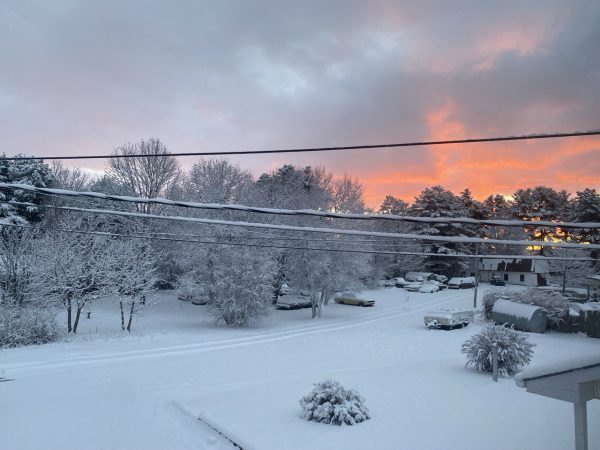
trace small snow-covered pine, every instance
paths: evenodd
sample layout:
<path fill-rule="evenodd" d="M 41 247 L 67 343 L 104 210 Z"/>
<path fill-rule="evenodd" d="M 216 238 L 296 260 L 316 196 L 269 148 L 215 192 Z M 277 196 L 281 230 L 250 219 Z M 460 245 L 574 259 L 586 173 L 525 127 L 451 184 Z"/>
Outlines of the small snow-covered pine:
<path fill-rule="evenodd" d="M 344 424 L 351 425 L 362 422 L 371 418 L 368 410 L 364 403 L 364 399 L 359 393 L 354 390 L 345 388 L 338 382 L 331 380 L 315 383 L 315 388 L 308 394 L 299 401 L 302 409 L 302 417 L 307 420 L 330 424 L 340 425 Z"/>
<path fill-rule="evenodd" d="M 516 373 L 524 366 L 530 363 L 533 353 L 533 349 L 534 345 L 529 342 L 526 334 L 501 325 L 488 325 L 479 333 L 473 336 L 462 345 L 462 353 L 466 354 L 468 360 L 466 366 L 472 366 L 481 372 L 492 372 L 493 368 L 493 346 L 496 345 L 498 350 L 498 372 L 502 377 L 507 377 Z"/>

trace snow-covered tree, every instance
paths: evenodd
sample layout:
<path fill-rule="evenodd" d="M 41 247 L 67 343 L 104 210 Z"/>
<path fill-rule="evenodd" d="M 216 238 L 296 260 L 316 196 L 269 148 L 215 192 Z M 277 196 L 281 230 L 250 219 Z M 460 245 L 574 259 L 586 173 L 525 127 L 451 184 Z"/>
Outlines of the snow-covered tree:
<path fill-rule="evenodd" d="M 491 219 L 495 219 L 504 220 L 513 219 L 512 204 L 503 195 L 497 194 L 488 196 L 482 204 L 486 216 Z M 527 235 L 523 229 L 518 227 L 492 226 L 486 227 L 486 236 L 491 239 L 512 240 L 523 240 L 527 239 Z M 525 251 L 525 247 L 493 244 L 495 245 L 487 245 L 481 248 L 481 253 L 502 254 L 521 254 Z"/>
<path fill-rule="evenodd" d="M 343 178 L 337 179 L 333 182 L 332 190 L 331 209 L 336 212 L 343 213 L 363 213 L 366 209 L 366 205 L 363 197 L 364 193 L 364 189 L 361 183 L 356 179 L 344 174 Z"/>
<path fill-rule="evenodd" d="M 310 392 L 299 401 L 302 411 L 302 417 L 308 421 L 315 421 L 321 423 L 340 425 L 353 425 L 362 422 L 371 418 L 368 408 L 365 405 L 365 400 L 357 391 L 345 388 L 338 382 L 331 380 L 315 383 L 313 390 Z"/>
<path fill-rule="evenodd" d="M 512 205 L 513 216 L 520 220 L 541 221 L 557 221 L 561 220 L 566 216 L 569 206 L 569 194 L 564 190 L 558 192 L 552 188 L 544 186 L 537 186 L 533 188 L 519 189 L 513 194 L 514 201 Z M 556 239 L 560 239 L 564 237 L 564 233 L 556 227 L 539 226 L 534 225 L 525 227 L 530 240 L 537 240 L 542 241 Z M 540 252 L 544 255 L 544 247 L 540 247 Z"/>
<path fill-rule="evenodd" d="M 32 185 L 36 187 L 50 187 L 53 180 L 53 176 L 50 167 L 40 159 L 22 160 L 0 160 L 0 182 L 5 183 L 12 183 Z M 41 220 L 43 214 L 39 207 L 35 206 L 9 205 L 4 204 L 0 206 L 0 218 L 6 218 L 15 223 L 20 222 L 37 222 Z M 6 188 L 0 188 L 0 202 L 21 202 L 32 203 L 35 205 L 40 205 L 44 203 L 45 197 L 37 193 L 18 189 Z"/>
<path fill-rule="evenodd" d="M 172 194 L 180 182 L 181 174 L 178 163 L 175 157 L 168 155 L 168 149 L 159 139 L 152 138 L 136 143 L 129 143 L 115 149 L 113 153 L 114 157 L 108 161 L 107 177 L 112 180 L 128 194 L 148 198 L 155 198 L 161 196 L 172 198 Z M 137 204 L 138 211 L 146 213 L 152 212 L 156 205 L 148 204 Z M 137 155 L 139 157 L 117 158 L 118 155 Z"/>
<path fill-rule="evenodd" d="M 70 235 L 60 232 L 51 232 L 46 235 L 41 251 L 43 263 L 37 268 L 43 287 L 44 294 L 61 304 L 67 313 L 67 332 L 76 334 L 82 311 L 95 300 L 107 292 L 108 285 L 107 272 L 109 259 L 115 255 L 106 242 L 106 238 L 95 235 L 83 234 L 74 234 Z M 83 221 L 73 226 L 79 226 L 82 231 L 93 231 L 97 225 L 93 222 Z"/>
<path fill-rule="evenodd" d="M 218 258 L 211 258 L 207 283 L 207 289 L 210 308 L 216 319 L 224 321 L 228 326 L 237 327 L 256 324 L 268 317 L 272 310 L 272 279 L 273 269 L 269 263 L 269 259 L 265 259 L 265 252 L 241 248 L 228 249 L 223 247 L 218 250 Z"/>
<path fill-rule="evenodd" d="M 588 261 L 566 260 L 551 260 L 548 261 L 550 274 L 556 277 L 562 288 L 562 292 L 565 293 L 566 287 L 582 287 L 586 285 L 586 276 L 593 274 L 594 270 L 593 266 Z M 555 256 L 569 258 L 586 257 L 587 255 L 584 251 L 576 249 L 555 248 L 551 250 L 551 256 Z"/>
<path fill-rule="evenodd" d="M 35 273 L 36 267 L 37 234 L 32 230 L 7 226 L 1 226 L 0 231 L 0 303 L 8 304 L 13 306 L 20 307 L 31 299 L 37 288 Z"/>
<path fill-rule="evenodd" d="M 315 168 L 307 167 L 303 169 L 298 169 L 292 165 L 285 165 L 267 174 L 262 174 L 256 183 L 260 196 L 258 200 L 262 206 L 295 209 L 308 209 L 327 210 L 331 202 L 331 192 L 332 176 L 324 169 L 319 167 Z"/>
<path fill-rule="evenodd" d="M 253 179 L 251 173 L 230 162 L 225 159 L 203 159 L 194 165 L 185 178 L 184 185 L 184 190 L 188 198 L 194 201 L 208 203 L 235 204 L 245 204 L 249 199 L 250 193 L 253 188 Z"/>
<path fill-rule="evenodd" d="M 387 195 L 384 200 L 379 210 L 380 213 L 384 214 L 403 215 L 407 215 L 409 207 L 408 203 L 391 195 Z"/>
<path fill-rule="evenodd" d="M 466 216 L 466 210 L 461 199 L 448 190 L 438 185 L 423 190 L 411 207 L 411 214 L 418 216 L 434 218 L 445 217 L 462 217 Z M 460 258 L 430 256 L 426 258 L 424 265 L 428 271 L 443 274 L 449 277 L 467 272 L 468 266 L 464 259 Z M 417 225 L 416 233 L 426 235 L 462 237 L 460 236 L 472 237 L 474 233 L 472 229 L 460 223 L 434 223 L 423 225 Z M 456 243 L 433 242 L 435 243 L 424 243 L 425 250 L 431 253 L 450 255 L 473 252 L 468 244 Z"/>
<path fill-rule="evenodd" d="M 576 222 L 600 222 L 600 196 L 595 189 L 585 189 L 576 193 L 576 196 L 571 203 L 571 208 L 569 212 L 569 220 Z M 579 242 L 596 244 L 600 243 L 600 228 L 590 228 L 586 229 L 580 229 L 570 230 L 572 238 Z M 592 258 L 600 259 L 600 251 L 594 250 L 590 252 Z M 596 271 L 600 271 L 600 262 L 597 261 L 594 266 Z"/>
<path fill-rule="evenodd" d="M 526 334 L 500 325 L 487 325 L 482 331 L 474 335 L 464 343 L 462 345 L 462 353 L 467 356 L 467 366 L 472 366 L 481 372 L 492 372 L 493 366 L 493 347 L 496 346 L 498 354 L 498 372 L 502 377 L 507 377 L 516 373 L 524 366 L 530 363 L 533 353 L 533 349 L 534 345 L 529 342 Z"/>
<path fill-rule="evenodd" d="M 298 250 L 290 250 L 288 278 L 294 287 L 308 291 L 310 295 L 312 306 L 312 318 L 320 317 L 322 313 L 322 307 L 331 300 L 336 291 L 358 289 L 364 286 L 362 281 L 370 275 L 369 259 L 368 255 L 338 252 Z"/>
<path fill-rule="evenodd" d="M 129 238 L 115 240 L 110 243 L 113 250 L 108 267 L 107 278 L 110 293 L 114 295 L 119 304 L 122 330 L 131 331 L 133 319 L 143 309 L 149 307 L 152 303 L 149 298 L 149 294 L 153 292 L 157 279 L 155 274 L 157 258 L 149 242 L 143 239 L 133 239 Z"/>

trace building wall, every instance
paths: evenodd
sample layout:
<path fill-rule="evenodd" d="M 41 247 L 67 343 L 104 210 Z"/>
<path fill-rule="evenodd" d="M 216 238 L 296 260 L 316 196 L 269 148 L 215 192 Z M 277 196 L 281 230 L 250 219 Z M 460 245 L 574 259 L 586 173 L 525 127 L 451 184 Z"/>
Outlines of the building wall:
<path fill-rule="evenodd" d="M 480 281 L 489 282 L 492 277 L 495 276 L 509 284 L 521 285 L 530 286 L 538 286 L 538 278 L 536 273 L 511 272 L 491 271 L 486 271 L 482 270 L 480 273 Z M 507 278 L 504 276 L 507 275 Z"/>

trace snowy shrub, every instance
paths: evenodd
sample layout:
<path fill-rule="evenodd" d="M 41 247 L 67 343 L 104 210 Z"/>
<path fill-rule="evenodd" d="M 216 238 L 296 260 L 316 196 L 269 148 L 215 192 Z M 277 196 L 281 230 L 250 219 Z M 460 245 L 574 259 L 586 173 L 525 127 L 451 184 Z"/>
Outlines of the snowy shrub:
<path fill-rule="evenodd" d="M 507 294 L 504 292 L 489 292 L 484 295 L 483 299 L 484 315 L 486 320 L 491 320 L 493 307 L 496 301 L 501 299 L 508 300 Z"/>
<path fill-rule="evenodd" d="M 532 305 L 540 308 L 547 316 L 549 325 L 554 327 L 564 321 L 568 313 L 568 302 L 566 298 L 556 291 L 532 288 L 523 291 L 515 292 L 489 293 L 484 296 L 484 309 L 486 319 L 490 319 L 493 306 L 496 300 L 501 299 L 506 299 L 514 302 Z"/>
<path fill-rule="evenodd" d="M 498 372 L 501 376 L 506 377 L 518 372 L 522 366 L 528 365 L 532 357 L 534 344 L 529 342 L 526 334 L 514 330 L 500 325 L 488 325 L 479 333 L 473 336 L 462 345 L 462 353 L 466 354 L 468 360 L 466 366 L 470 365 L 482 372 L 492 372 L 493 368 L 492 364 L 493 345 L 496 344 L 498 351 Z"/>
<path fill-rule="evenodd" d="M 0 306 L 0 347 L 13 347 L 29 345 L 43 344 L 56 341 L 60 335 L 58 326 L 55 320 L 55 314 L 42 308 L 20 308 L 4 306 Z"/>
<path fill-rule="evenodd" d="M 307 395 L 300 400 L 300 404 L 302 409 L 302 417 L 307 420 L 330 424 L 340 425 L 344 424 L 349 425 L 359 423 L 371 418 L 368 410 L 364 404 L 364 398 L 355 391 L 351 389 L 346 389 L 337 382 L 330 380 L 326 380 L 325 382 L 315 383 L 315 388 Z"/>

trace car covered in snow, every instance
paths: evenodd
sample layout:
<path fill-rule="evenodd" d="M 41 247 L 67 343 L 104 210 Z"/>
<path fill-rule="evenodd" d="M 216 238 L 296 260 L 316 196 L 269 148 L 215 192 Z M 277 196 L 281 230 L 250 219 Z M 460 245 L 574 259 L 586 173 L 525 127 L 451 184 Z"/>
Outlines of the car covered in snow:
<path fill-rule="evenodd" d="M 427 312 L 424 317 L 425 325 L 429 328 L 442 328 L 449 329 L 466 327 L 468 324 L 473 322 L 474 314 L 472 310 L 453 308 L 441 308 L 436 310 Z"/>
<path fill-rule="evenodd" d="M 460 289 L 473 288 L 475 285 L 475 279 L 472 277 L 456 277 L 449 280 L 448 285 L 448 289 Z"/>
<path fill-rule="evenodd" d="M 415 281 L 404 286 L 404 289 L 415 292 L 419 290 L 423 285 L 424 283 L 421 281 Z"/>
<path fill-rule="evenodd" d="M 293 310 L 306 308 L 310 308 L 312 305 L 311 301 L 305 297 L 298 296 L 294 295 L 287 295 L 284 297 L 280 297 L 275 304 L 275 308 L 281 310 Z"/>
<path fill-rule="evenodd" d="M 431 279 L 436 281 L 440 283 L 447 283 L 449 278 L 444 275 L 433 274 L 431 278 Z"/>
<path fill-rule="evenodd" d="M 440 289 L 438 285 L 434 283 L 429 282 L 425 282 L 418 290 L 418 292 L 423 293 L 431 293 L 438 292 Z"/>
<path fill-rule="evenodd" d="M 394 287 L 396 286 L 395 279 L 385 279 L 381 281 L 381 283 L 383 286 L 384 287 Z"/>
<path fill-rule="evenodd" d="M 398 277 L 394 278 L 396 288 L 397 287 L 398 287 L 402 288 L 406 286 L 411 283 L 403 278 L 404 277 Z"/>

